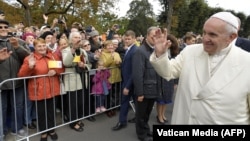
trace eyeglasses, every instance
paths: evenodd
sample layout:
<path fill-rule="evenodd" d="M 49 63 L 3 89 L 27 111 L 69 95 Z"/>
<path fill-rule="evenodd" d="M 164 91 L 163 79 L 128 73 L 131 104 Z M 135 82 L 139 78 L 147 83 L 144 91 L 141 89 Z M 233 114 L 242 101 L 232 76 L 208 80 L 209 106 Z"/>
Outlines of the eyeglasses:
<path fill-rule="evenodd" d="M 91 44 L 85 44 L 87 45 L 83 45 L 83 47 L 86 47 L 90 45 Z"/>
<path fill-rule="evenodd" d="M 3 28 L 7 29 L 9 27 L 7 26 L 0 26 L 0 29 L 4 29 Z"/>

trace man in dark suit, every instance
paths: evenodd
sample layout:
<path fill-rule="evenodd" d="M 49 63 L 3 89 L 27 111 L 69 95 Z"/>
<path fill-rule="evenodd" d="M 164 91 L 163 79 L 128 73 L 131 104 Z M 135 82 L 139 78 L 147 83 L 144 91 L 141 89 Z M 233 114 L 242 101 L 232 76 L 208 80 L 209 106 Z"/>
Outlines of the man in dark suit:
<path fill-rule="evenodd" d="M 115 125 L 112 129 L 115 131 L 119 130 L 127 126 L 127 118 L 129 107 L 129 103 L 132 97 L 134 100 L 134 90 L 132 80 L 132 57 L 134 53 L 137 48 L 138 47 L 134 44 L 136 40 L 136 37 L 134 31 L 130 30 L 127 30 L 124 36 L 124 41 L 125 45 L 127 48 L 126 52 L 124 56 L 121 68 L 122 78 L 122 94 L 121 99 L 122 99 L 120 108 L 119 121 L 116 126 Z"/>
<path fill-rule="evenodd" d="M 148 28 L 146 37 L 144 41 L 141 46 L 137 49 L 133 57 L 132 66 L 132 75 L 135 92 L 135 96 L 136 116 L 136 120 L 135 124 L 137 137 L 140 141 L 151 141 L 153 140 L 152 136 L 152 132 L 150 128 L 149 121 L 152 110 L 156 99 L 157 99 L 161 96 L 163 91 L 162 86 L 162 79 L 157 73 L 149 61 L 150 54 L 154 51 L 154 46 L 155 42 L 153 39 L 157 30 L 160 28 L 154 26 Z"/>
<path fill-rule="evenodd" d="M 236 41 L 235 45 L 241 48 L 246 51 L 250 52 L 250 40 L 245 38 L 239 37 L 238 37 Z"/>
<path fill-rule="evenodd" d="M 238 37 L 236 40 L 235 45 L 241 48 L 246 51 L 250 52 L 250 40 L 246 39 L 247 38 Z M 238 32 L 240 30 L 241 26 L 241 21 L 239 17 L 237 17 L 239 27 L 238 25 Z"/>

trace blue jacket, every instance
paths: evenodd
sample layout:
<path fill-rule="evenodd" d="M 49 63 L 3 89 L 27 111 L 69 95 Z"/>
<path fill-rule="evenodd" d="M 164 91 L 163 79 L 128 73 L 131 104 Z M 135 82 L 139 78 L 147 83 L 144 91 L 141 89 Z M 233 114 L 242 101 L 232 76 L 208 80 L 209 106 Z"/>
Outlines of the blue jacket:
<path fill-rule="evenodd" d="M 250 40 L 249 40 L 245 38 L 238 37 L 236 41 L 235 45 L 241 48 L 246 51 L 250 52 Z"/>
<path fill-rule="evenodd" d="M 122 79 L 122 89 L 125 88 L 130 89 L 128 90 L 133 90 L 132 74 L 132 58 L 137 48 L 136 44 L 135 46 L 134 44 L 129 50 L 125 56 L 124 56 L 121 67 Z"/>

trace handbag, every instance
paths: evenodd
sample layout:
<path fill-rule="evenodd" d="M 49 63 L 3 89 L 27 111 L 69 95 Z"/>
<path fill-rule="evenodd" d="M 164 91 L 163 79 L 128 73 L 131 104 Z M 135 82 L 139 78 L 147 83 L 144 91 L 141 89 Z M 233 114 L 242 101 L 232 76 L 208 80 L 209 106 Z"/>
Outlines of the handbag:
<path fill-rule="evenodd" d="M 84 72 L 85 69 L 80 67 L 77 65 L 76 64 L 75 69 L 76 73 L 80 73 Z"/>

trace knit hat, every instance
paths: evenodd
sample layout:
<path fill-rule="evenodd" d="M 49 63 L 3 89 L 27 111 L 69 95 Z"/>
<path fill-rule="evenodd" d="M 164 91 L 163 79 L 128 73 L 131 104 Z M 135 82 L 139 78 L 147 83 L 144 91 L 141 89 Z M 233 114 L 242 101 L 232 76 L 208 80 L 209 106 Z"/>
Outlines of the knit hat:
<path fill-rule="evenodd" d="M 93 30 L 93 31 L 89 33 L 89 36 L 94 37 L 95 36 L 99 36 L 99 32 L 97 30 Z"/>
<path fill-rule="evenodd" d="M 50 31 L 45 31 L 41 36 L 40 34 L 40 38 L 41 38 L 45 39 L 48 35 L 52 35 L 53 37 L 53 33 Z"/>
<path fill-rule="evenodd" d="M 22 39 L 25 40 L 26 40 L 27 36 L 34 36 L 32 37 L 36 38 L 36 35 L 32 33 L 25 33 L 24 35 L 23 33 Z"/>
<path fill-rule="evenodd" d="M 237 29 L 238 29 L 239 25 L 239 23 L 237 17 L 232 14 L 233 13 L 227 12 L 220 12 L 216 13 L 210 17 L 221 19 L 219 20 L 223 20 L 223 21 L 228 23 L 229 24 L 230 24 Z"/>
<path fill-rule="evenodd" d="M 0 23 L 3 24 L 5 24 L 9 26 L 9 22 L 5 20 L 0 19 Z"/>

